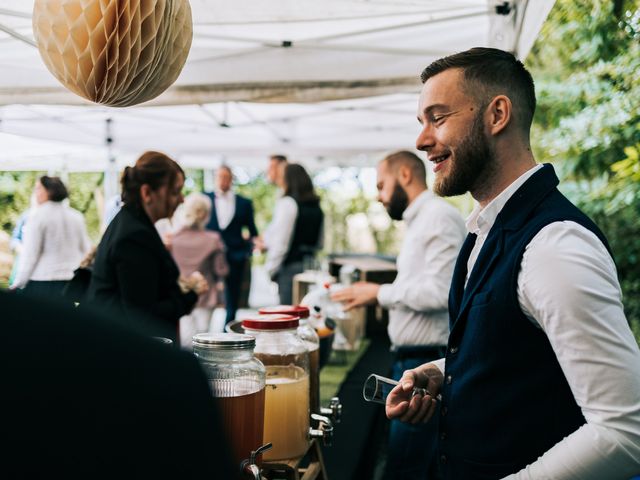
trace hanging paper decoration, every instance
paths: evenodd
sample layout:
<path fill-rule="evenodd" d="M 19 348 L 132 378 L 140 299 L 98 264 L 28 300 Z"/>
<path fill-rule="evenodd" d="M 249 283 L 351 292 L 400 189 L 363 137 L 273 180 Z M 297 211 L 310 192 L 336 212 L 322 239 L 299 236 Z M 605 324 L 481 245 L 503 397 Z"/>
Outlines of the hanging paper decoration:
<path fill-rule="evenodd" d="M 153 99 L 173 84 L 184 66 L 192 41 L 192 25 L 191 10 L 188 0 L 35 0 L 33 15 L 33 31 L 40 53 L 47 67 L 64 86 L 88 100 L 105 105 L 122 107 L 134 105 Z"/>

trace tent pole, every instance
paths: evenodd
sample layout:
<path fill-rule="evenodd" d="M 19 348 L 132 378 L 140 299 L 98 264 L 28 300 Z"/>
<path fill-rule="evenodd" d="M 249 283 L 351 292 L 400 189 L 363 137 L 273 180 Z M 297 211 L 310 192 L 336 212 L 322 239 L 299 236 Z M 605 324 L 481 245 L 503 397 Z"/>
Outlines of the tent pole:
<path fill-rule="evenodd" d="M 104 174 L 104 181 L 103 185 L 105 202 L 109 202 L 111 199 L 119 194 L 118 189 L 117 167 L 115 155 L 113 153 L 112 119 L 108 117 L 105 121 L 105 143 L 107 151 L 107 165 Z"/>

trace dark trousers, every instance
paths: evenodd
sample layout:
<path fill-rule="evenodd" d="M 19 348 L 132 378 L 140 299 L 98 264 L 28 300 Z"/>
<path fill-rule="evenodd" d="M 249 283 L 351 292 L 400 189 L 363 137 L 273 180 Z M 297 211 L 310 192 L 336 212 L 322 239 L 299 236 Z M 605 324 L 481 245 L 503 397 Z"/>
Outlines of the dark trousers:
<path fill-rule="evenodd" d="M 304 266 L 302 261 L 297 262 L 293 262 L 282 265 L 277 277 L 277 281 L 279 294 L 279 300 L 282 305 L 288 305 L 292 304 L 293 300 L 292 296 L 293 292 L 293 277 L 298 274 L 304 272 Z"/>
<path fill-rule="evenodd" d="M 68 281 L 64 280 L 60 281 L 36 281 L 30 280 L 26 285 L 22 291 L 23 293 L 32 297 L 47 298 L 61 298 L 65 286 L 67 285 Z"/>
<path fill-rule="evenodd" d="M 437 460 L 436 456 L 439 412 L 437 411 L 428 423 L 415 425 L 404 423 L 398 420 L 392 420 L 390 424 L 385 473 L 384 480 L 434 480 L 440 478 L 437 472 Z M 396 354 L 392 370 L 392 378 L 399 381 L 402 376 L 403 372 L 442 357 L 445 352 L 445 347 L 426 349 L 422 352 L 418 349 L 413 349 L 406 356 L 401 353 Z"/>
<path fill-rule="evenodd" d="M 246 263 L 247 259 L 242 259 L 240 260 L 227 257 L 227 261 L 229 266 L 229 273 L 225 280 L 225 297 L 226 317 L 225 324 L 230 322 L 235 319 L 236 313 L 238 309 L 240 296 Z"/>

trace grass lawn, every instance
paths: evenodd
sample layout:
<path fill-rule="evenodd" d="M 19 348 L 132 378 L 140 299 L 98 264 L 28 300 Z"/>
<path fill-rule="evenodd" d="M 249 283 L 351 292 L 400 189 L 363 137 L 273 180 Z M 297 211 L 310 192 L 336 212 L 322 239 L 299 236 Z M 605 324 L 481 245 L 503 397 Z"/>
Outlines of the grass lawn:
<path fill-rule="evenodd" d="M 369 340 L 363 339 L 358 350 L 354 351 L 339 351 L 341 352 L 332 351 L 329 361 L 322 369 L 320 373 L 320 402 L 321 406 L 327 406 L 331 398 L 336 395 L 342 383 L 347 375 L 368 347 Z"/>

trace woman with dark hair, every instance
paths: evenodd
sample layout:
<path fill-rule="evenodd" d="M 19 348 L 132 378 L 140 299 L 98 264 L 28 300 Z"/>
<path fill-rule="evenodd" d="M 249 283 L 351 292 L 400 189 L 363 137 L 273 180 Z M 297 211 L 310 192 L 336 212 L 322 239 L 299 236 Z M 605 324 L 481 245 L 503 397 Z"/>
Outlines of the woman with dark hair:
<path fill-rule="evenodd" d="M 81 213 L 65 205 L 63 201 L 68 197 L 68 192 L 63 182 L 57 177 L 42 176 L 36 182 L 34 193 L 35 201 L 38 206 L 29 217 L 24 230 L 23 248 L 20 257 L 16 276 L 11 287 L 12 289 L 21 288 L 28 294 L 38 296 L 59 296 L 82 259 L 91 247 L 84 219 Z"/>
<path fill-rule="evenodd" d="M 127 167 L 121 178 L 123 207 L 110 223 L 97 249 L 88 295 L 88 302 L 99 303 L 115 316 L 123 317 L 128 322 L 148 320 L 156 335 L 176 338 L 179 319 L 190 312 L 198 299 L 198 295 L 207 290 L 208 284 L 198 272 L 187 278 L 180 278 L 178 267 L 163 243 L 154 225 L 158 220 L 171 217 L 183 198 L 181 190 L 184 184 L 184 172 L 177 163 L 164 154 L 156 152 L 146 152 L 137 161 L 134 167 Z"/>
<path fill-rule="evenodd" d="M 321 248 L 322 240 L 324 215 L 320 207 L 320 199 L 315 193 L 312 181 L 305 168 L 298 164 L 287 164 L 284 171 L 283 181 L 284 195 L 276 202 L 273 219 L 265 234 L 264 243 L 267 251 L 266 268 L 271 278 L 278 282 L 280 302 L 284 304 L 292 304 L 292 284 L 294 275 L 303 272 L 305 263 L 314 257 L 316 252 Z"/>

